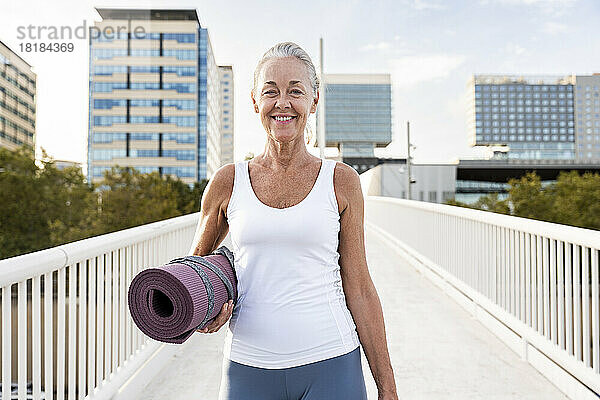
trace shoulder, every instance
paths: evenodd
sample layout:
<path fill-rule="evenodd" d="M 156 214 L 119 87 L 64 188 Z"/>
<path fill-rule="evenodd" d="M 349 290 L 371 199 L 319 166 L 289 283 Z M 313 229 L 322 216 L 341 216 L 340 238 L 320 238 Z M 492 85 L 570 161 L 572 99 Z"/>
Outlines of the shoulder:
<path fill-rule="evenodd" d="M 363 200 L 362 192 L 359 175 L 354 168 L 342 162 L 337 162 L 336 160 L 334 170 L 334 188 L 338 204 L 338 208 L 341 215 L 348 206 L 359 205 Z"/>
<path fill-rule="evenodd" d="M 227 208 L 233 189 L 235 170 L 235 163 L 228 163 L 217 169 L 205 188 L 202 198 L 202 208 L 206 207 L 210 209 L 213 209 L 217 207 L 224 212 Z"/>
<path fill-rule="evenodd" d="M 222 166 L 216 170 L 211 180 L 214 184 L 218 186 L 229 185 L 233 185 L 234 178 L 235 172 L 235 163 L 229 163 Z"/>

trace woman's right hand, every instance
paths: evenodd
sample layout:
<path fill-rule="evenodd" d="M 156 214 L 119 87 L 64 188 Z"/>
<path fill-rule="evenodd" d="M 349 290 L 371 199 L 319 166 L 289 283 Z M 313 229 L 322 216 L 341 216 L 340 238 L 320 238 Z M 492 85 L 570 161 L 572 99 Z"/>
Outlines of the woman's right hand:
<path fill-rule="evenodd" d="M 202 333 L 213 333 L 219 330 L 230 318 L 234 309 L 233 300 L 230 300 L 224 304 L 219 314 L 214 318 L 212 322 L 211 322 L 202 329 L 198 329 L 195 331 Z"/>

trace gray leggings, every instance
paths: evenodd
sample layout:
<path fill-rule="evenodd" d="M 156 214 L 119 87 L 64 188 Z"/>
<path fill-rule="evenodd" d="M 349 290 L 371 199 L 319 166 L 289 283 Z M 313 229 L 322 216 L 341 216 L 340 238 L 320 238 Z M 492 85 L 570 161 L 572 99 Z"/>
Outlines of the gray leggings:
<path fill-rule="evenodd" d="M 300 366 L 280 369 L 267 369 L 249 366 L 232 361 L 225 358 L 224 362 L 219 396 L 219 400 L 351 400 L 366 400 L 367 396 L 361 363 L 360 346 L 347 354 Z"/>

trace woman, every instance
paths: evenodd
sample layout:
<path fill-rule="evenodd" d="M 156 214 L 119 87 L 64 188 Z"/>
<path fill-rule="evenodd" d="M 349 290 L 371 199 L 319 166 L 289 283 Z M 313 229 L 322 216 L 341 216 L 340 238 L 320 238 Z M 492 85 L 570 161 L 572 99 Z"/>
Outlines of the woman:
<path fill-rule="evenodd" d="M 366 393 L 359 348 L 361 343 L 379 391 L 379 399 L 397 400 L 395 382 L 387 348 L 381 305 L 368 271 L 365 254 L 363 221 L 364 205 L 358 174 L 348 165 L 312 156 L 306 149 L 304 134 L 308 117 L 316 112 L 319 96 L 319 81 L 313 64 L 307 53 L 294 43 L 286 42 L 276 45 L 266 52 L 256 68 L 251 100 L 268 136 L 264 152 L 251 160 L 223 166 L 215 174 L 203 194 L 200 220 L 192 248 L 194 255 L 207 255 L 217 248 L 230 229 L 238 283 L 238 300 L 236 304 L 226 303 L 215 320 L 200 332 L 214 333 L 231 318 L 225 342 L 220 399 L 302 400 L 365 400 Z"/>

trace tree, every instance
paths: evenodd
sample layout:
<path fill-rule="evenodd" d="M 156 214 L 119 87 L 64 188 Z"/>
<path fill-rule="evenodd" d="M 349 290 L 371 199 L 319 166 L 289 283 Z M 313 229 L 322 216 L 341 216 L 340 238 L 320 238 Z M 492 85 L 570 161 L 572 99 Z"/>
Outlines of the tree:
<path fill-rule="evenodd" d="M 87 183 L 80 167 L 67 167 L 61 171 L 57 169 L 53 160 L 47 156 L 46 152 L 42 149 L 43 154 L 44 170 L 42 178 L 45 182 L 40 186 L 48 188 L 44 194 L 44 198 L 48 207 L 47 220 L 50 231 L 50 245 L 54 246 L 79 240 L 101 233 L 97 221 L 95 212 L 96 204 L 96 196 L 94 192 L 94 186 Z"/>
<path fill-rule="evenodd" d="M 513 214 L 522 217 L 541 220 L 547 220 L 551 216 L 552 202 L 546 191 L 542 189 L 541 178 L 534 172 L 528 171 L 525 175 L 518 179 L 513 178 L 508 181 L 510 186 L 508 190 L 510 202 L 513 210 Z"/>
<path fill-rule="evenodd" d="M 513 178 L 509 180 L 508 198 L 502 201 L 498 201 L 498 195 L 494 193 L 483 196 L 474 204 L 467 204 L 452 199 L 445 204 L 479 209 L 528 218 L 592 229 L 600 229 L 600 174 L 587 172 L 581 175 L 576 171 L 560 171 L 556 181 L 543 187 L 540 177 L 534 172 L 530 172 L 518 179 Z"/>
<path fill-rule="evenodd" d="M 179 179 L 174 179 L 170 176 L 166 176 L 166 182 L 172 192 L 176 193 L 177 210 L 183 215 L 191 213 L 198 212 L 200 208 L 200 201 L 203 192 L 208 183 L 208 179 L 203 179 L 202 181 L 194 183 L 193 188 Z"/>
<path fill-rule="evenodd" d="M 157 171 L 149 174 L 143 174 L 134 168 L 116 166 L 104 172 L 104 179 L 98 189 L 101 200 L 99 219 L 104 232 L 110 232 L 153 222 L 181 215 L 177 207 L 177 193 L 171 189 L 178 184 L 161 178 Z"/>
<path fill-rule="evenodd" d="M 202 194 L 208 182 L 205 178 L 191 187 L 177 178 L 161 177 L 158 173 L 144 174 L 130 167 L 115 167 L 105 172 L 104 179 L 100 184 L 92 184 L 87 182 L 80 168 L 70 167 L 60 170 L 56 168 L 54 160 L 42 149 L 42 158 L 36 163 L 31 146 L 25 145 L 14 151 L 0 148 L 0 193 L 2 193 L 3 205 L 0 209 L 0 258 L 11 257 L 98 235 L 199 211 Z"/>
<path fill-rule="evenodd" d="M 510 208 L 507 200 L 499 200 L 498 193 L 490 193 L 481 197 L 474 203 L 473 207 L 479 209 L 492 212 L 504 214 L 510 214 Z"/>
<path fill-rule="evenodd" d="M 600 229 L 600 175 L 587 172 L 581 175 L 575 171 L 565 172 L 561 171 L 555 183 L 547 188 L 547 194 L 552 200 L 551 212 L 549 217 L 553 222 L 595 229 Z"/>
<path fill-rule="evenodd" d="M 39 250 L 86 237 L 86 232 L 66 228 L 70 226 L 80 226 L 87 215 L 86 210 L 92 195 L 80 170 L 76 168 L 68 168 L 62 171 L 56 168 L 52 160 L 42 148 L 43 157 L 37 165 L 30 145 L 24 145 L 14 151 L 0 148 L 0 191 L 3 197 L 3 205 L 0 209 L 0 259 Z"/>
<path fill-rule="evenodd" d="M 0 256 L 4 258 L 42 248 L 48 245 L 49 232 L 43 217 L 45 210 L 44 203 L 37 184 L 40 171 L 36 165 L 32 149 L 26 144 L 14 151 L 10 151 L 4 148 L 0 148 L 0 191 L 2 195 L 3 204 L 0 208 L 0 224 L 2 228 L 0 232 Z"/>

